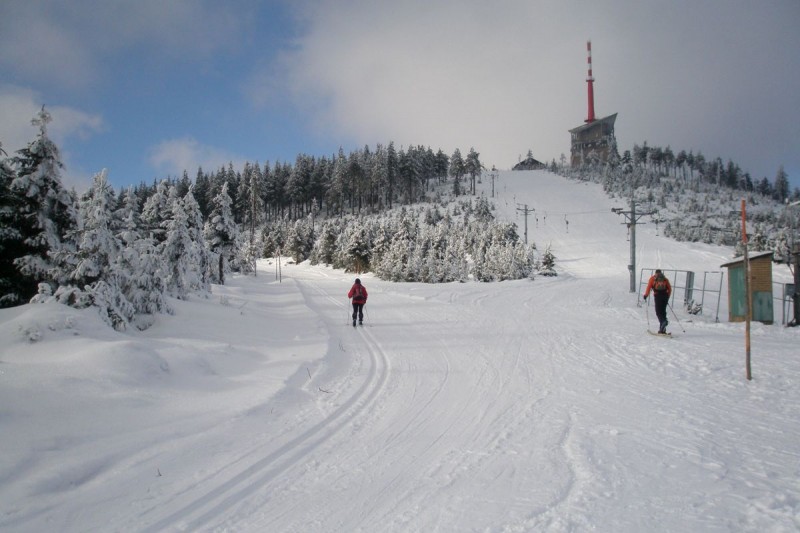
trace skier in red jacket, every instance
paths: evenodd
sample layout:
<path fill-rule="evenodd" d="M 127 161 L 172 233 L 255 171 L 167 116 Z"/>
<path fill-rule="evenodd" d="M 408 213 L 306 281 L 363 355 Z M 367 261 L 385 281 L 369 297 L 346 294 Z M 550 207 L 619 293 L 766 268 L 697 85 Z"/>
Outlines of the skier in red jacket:
<path fill-rule="evenodd" d="M 348 294 L 348 298 L 352 299 L 353 312 L 352 314 L 353 326 L 356 327 L 356 320 L 358 317 L 359 324 L 363 325 L 363 308 L 367 301 L 368 295 L 366 288 L 361 283 L 360 279 L 356 278 L 355 281 Z"/>

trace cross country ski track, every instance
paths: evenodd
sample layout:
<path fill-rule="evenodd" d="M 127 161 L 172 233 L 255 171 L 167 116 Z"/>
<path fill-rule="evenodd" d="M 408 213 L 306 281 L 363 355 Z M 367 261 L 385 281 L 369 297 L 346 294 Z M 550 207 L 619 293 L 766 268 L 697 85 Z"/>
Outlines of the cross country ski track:
<path fill-rule="evenodd" d="M 465 514 L 464 492 L 477 502 L 489 485 L 507 490 L 512 500 L 508 528 L 529 520 L 532 498 L 542 510 L 570 497 L 582 475 L 582 466 L 569 467 L 575 454 L 568 448 L 571 420 L 551 394 L 554 369 L 549 352 L 529 343 L 534 329 L 527 313 L 533 306 L 531 294 L 524 289 L 508 309 L 525 309 L 512 320 L 486 312 L 498 306 L 480 285 L 465 285 L 442 292 L 442 298 L 427 286 L 420 298 L 414 285 L 376 283 L 370 287 L 366 327 L 352 328 L 346 320 L 349 309 L 342 295 L 341 281 L 335 280 L 331 294 L 324 280 L 297 280 L 308 300 L 324 301 L 320 314 L 335 317 L 331 322 L 350 358 L 364 352 L 388 354 L 385 382 L 368 415 L 350 423 L 355 429 L 346 434 L 353 444 L 330 448 L 326 461 L 342 466 L 334 471 L 320 465 L 321 472 L 294 482 L 299 487 L 309 482 L 309 492 L 323 481 L 332 490 L 324 498 L 338 503 L 320 509 L 304 508 L 300 498 L 274 506 L 282 511 L 262 523 L 290 523 L 284 530 L 301 531 L 311 526 L 334 531 L 413 530 L 433 512 L 440 528 L 464 527 L 472 530 L 489 517 L 479 505 Z M 561 479 L 560 487 L 531 492 L 541 474 Z M 551 451 L 547 464 L 529 464 L 533 454 L 544 448 Z M 397 335 L 396 328 L 403 328 L 406 336 Z M 520 282 L 520 289 L 530 288 L 527 282 Z M 483 526 L 503 526 L 495 521 Z M 384 338 L 392 339 L 392 345 L 387 347 Z"/>
<path fill-rule="evenodd" d="M 547 509 L 570 504 L 586 472 L 570 443 L 573 418 L 553 394 L 555 371 L 549 350 L 562 351 L 561 336 L 537 330 L 528 313 L 534 308 L 531 294 L 523 290 L 510 306 L 524 310 L 515 320 L 485 312 L 498 306 L 480 285 L 465 285 L 439 293 L 427 287 L 419 297 L 413 285 L 366 282 L 371 294 L 365 327 L 351 327 L 349 320 L 350 309 L 341 280 L 324 269 L 304 269 L 288 281 L 329 332 L 328 352 L 303 388 L 314 398 L 313 407 L 294 415 L 298 422 L 281 438 L 266 436 L 214 473 L 208 475 L 184 493 L 174 496 L 181 504 L 169 504 L 170 514 L 150 520 L 146 530 L 257 530 L 281 523 L 281 531 L 362 531 L 415 529 L 424 520 L 433 520 L 446 529 L 462 524 L 472 530 L 489 516 L 479 504 L 465 513 L 464 498 L 479 500 L 487 485 L 508 493 L 511 500 L 507 526 L 494 522 L 485 526 L 513 528 L 531 521 Z M 326 506 L 314 506 L 304 494 L 326 501 Z M 542 474 L 555 481 L 544 488 L 537 481 Z M 530 343 L 533 334 L 543 335 L 540 349 Z M 548 450 L 545 463 L 538 460 L 542 449 Z M 409 301 L 419 300 L 408 317 Z"/>
<path fill-rule="evenodd" d="M 149 524 L 145 531 L 228 529 L 242 526 L 237 519 L 227 520 L 227 516 L 257 518 L 260 514 L 257 510 L 266 507 L 285 488 L 285 480 L 300 477 L 308 462 L 313 462 L 315 453 L 340 434 L 349 432 L 368 416 L 385 386 L 389 372 L 389 359 L 378 344 L 369 340 L 369 333 L 363 332 L 351 332 L 365 339 L 349 355 L 354 366 L 336 382 L 325 385 L 332 391 L 318 384 L 315 393 L 324 396 L 331 395 L 331 399 L 318 406 L 323 415 L 319 421 L 311 422 L 307 414 L 301 414 L 298 420 L 305 421 L 290 431 L 291 437 L 286 441 L 260 442 L 246 449 L 245 455 L 233 459 L 223 468 L 199 480 L 190 491 L 174 496 L 182 502 L 168 507 L 179 508 Z M 341 303 L 321 290 L 317 284 L 312 282 L 297 288 L 335 330 L 338 326 L 334 319 L 340 315 L 330 312 L 331 308 L 341 307 Z M 349 343 L 329 346 L 331 350 L 351 350 L 353 345 Z M 257 520 L 247 527 L 258 527 L 263 520 Z M 309 298 L 306 291 L 314 291 Z M 139 519 L 147 518 L 146 512 Z"/>

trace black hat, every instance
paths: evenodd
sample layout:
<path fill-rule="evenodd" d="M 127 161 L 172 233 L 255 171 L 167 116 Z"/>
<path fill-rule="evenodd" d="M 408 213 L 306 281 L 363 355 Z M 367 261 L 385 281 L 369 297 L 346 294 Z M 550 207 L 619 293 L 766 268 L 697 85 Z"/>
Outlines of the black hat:
<path fill-rule="evenodd" d="M 356 278 L 355 281 L 356 284 L 361 284 L 361 282 L 359 278 Z"/>
<path fill-rule="evenodd" d="M 655 273 L 658 274 L 662 273 L 661 269 L 657 269 L 656 268 Z"/>

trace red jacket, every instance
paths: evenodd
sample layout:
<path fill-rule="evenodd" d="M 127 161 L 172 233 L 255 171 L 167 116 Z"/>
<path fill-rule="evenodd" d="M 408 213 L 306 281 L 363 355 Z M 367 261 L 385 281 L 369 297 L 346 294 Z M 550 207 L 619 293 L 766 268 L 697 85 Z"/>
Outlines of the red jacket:
<path fill-rule="evenodd" d="M 656 274 L 653 274 L 650 278 L 645 291 L 644 296 L 646 299 L 652 289 L 654 293 L 665 292 L 663 291 L 659 291 L 655 290 L 654 286 L 656 279 Z M 668 298 L 671 294 L 671 286 L 668 279 L 665 277 L 662 278 L 665 283 L 666 287 L 665 291 Z"/>
<path fill-rule="evenodd" d="M 361 284 L 355 282 L 348 293 L 348 298 L 353 298 L 353 303 L 358 304 L 362 304 L 366 303 L 368 295 L 366 288 Z"/>

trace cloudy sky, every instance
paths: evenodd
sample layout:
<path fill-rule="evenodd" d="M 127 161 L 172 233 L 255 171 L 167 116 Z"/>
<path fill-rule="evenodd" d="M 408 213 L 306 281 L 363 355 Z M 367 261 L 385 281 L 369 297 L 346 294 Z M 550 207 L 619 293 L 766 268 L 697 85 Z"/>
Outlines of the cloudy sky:
<path fill-rule="evenodd" d="M 0 6 L 0 143 L 11 154 L 37 135 L 29 121 L 44 103 L 54 118 L 49 130 L 62 150 L 66 182 L 79 186 L 104 167 L 116 187 L 181 174 L 185 168 L 193 178 L 199 166 L 212 171 L 231 161 L 238 169 L 244 161 L 293 161 L 298 152 L 321 156 L 392 141 L 398 146 L 424 145 L 450 153 L 475 147 L 485 165 L 508 169 L 531 149 L 539 160 L 550 161 L 569 154 L 569 130 L 587 118 L 585 41 L 592 40 L 597 116 L 618 113 L 616 132 L 621 151 L 640 143 L 702 152 L 708 158 L 732 159 L 755 178 L 772 178 L 783 164 L 794 187 L 800 185 L 800 0 L 602 0 L 587 2 L 568 0 L 298 0 L 291 1 L 137 0 L 2 0 Z"/>

